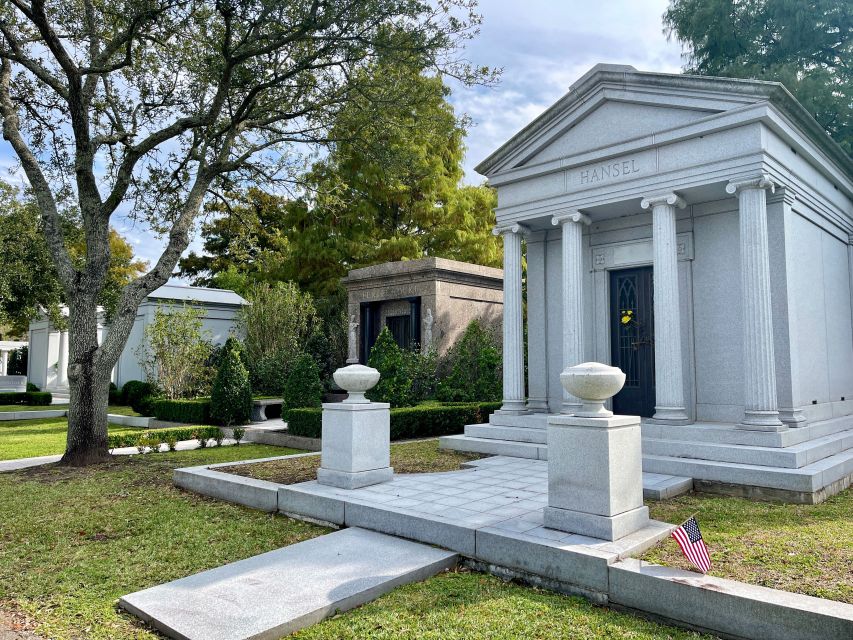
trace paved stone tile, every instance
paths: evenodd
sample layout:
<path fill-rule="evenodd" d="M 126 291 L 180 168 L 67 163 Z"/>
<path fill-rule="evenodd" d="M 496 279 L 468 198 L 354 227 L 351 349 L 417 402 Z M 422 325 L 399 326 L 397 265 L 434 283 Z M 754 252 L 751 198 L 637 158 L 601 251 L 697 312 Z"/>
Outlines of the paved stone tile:
<path fill-rule="evenodd" d="M 192 640 L 232 640 L 236 638 L 279 638 L 336 613 L 370 601 L 400 585 L 423 579 L 455 564 L 457 555 L 428 546 L 357 528 L 350 528 L 125 596 L 120 601 L 120 606 L 148 622 L 171 637 Z"/>

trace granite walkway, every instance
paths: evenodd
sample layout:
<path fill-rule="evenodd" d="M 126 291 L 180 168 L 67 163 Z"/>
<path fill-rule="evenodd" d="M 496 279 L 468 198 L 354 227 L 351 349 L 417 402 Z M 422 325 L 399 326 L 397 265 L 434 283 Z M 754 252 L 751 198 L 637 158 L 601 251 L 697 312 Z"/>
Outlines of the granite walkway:
<path fill-rule="evenodd" d="M 457 554 L 429 546 L 358 528 L 349 528 L 121 597 L 119 606 L 147 622 L 169 637 L 184 640 L 254 640 L 277 639 L 336 614 L 371 601 L 401 585 L 422 580 L 456 566 Z"/>
<path fill-rule="evenodd" d="M 52 455 L 0 461 L 0 473 L 12 471 L 38 466 L 55 463 L 61 459 L 62 454 Z M 176 442 L 176 450 L 181 451 L 193 450 L 199 448 L 199 443 L 195 440 L 188 440 Z M 138 455 L 140 451 L 135 447 L 124 447 L 111 450 L 112 455 Z M 232 439 L 227 438 L 222 441 L 222 446 L 230 446 L 237 442 Z M 160 446 L 161 453 L 169 450 L 166 444 Z"/>

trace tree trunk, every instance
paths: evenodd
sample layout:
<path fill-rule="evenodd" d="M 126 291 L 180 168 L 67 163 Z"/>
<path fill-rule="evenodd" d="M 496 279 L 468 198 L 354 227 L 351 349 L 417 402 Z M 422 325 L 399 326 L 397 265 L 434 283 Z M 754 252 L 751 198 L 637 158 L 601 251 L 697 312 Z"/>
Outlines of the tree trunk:
<path fill-rule="evenodd" d="M 69 303 L 69 356 L 68 375 L 70 394 L 66 451 L 59 464 L 74 466 L 84 466 L 109 460 L 107 432 L 107 410 L 112 363 L 105 360 L 98 351 L 97 328 L 98 323 L 96 297 L 83 294 Z"/>

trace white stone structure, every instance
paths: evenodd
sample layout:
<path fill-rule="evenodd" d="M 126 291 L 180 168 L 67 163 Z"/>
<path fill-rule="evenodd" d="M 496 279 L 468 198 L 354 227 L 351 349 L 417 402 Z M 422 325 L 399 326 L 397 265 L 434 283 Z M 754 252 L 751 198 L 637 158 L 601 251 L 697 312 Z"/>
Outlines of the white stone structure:
<path fill-rule="evenodd" d="M 27 342 L 19 341 L 0 340 L 0 376 L 5 376 L 9 375 L 9 362 L 10 354 L 15 350 L 27 346 Z"/>
<path fill-rule="evenodd" d="M 375 386 L 381 377 L 377 370 L 360 364 L 352 364 L 334 372 L 333 376 L 337 385 L 350 395 L 341 403 L 323 403 L 321 465 L 317 473 L 318 483 L 346 489 L 354 489 L 392 480 L 394 470 L 390 465 L 390 407 L 388 403 L 372 402 L 366 399 L 364 393 Z"/>
<path fill-rule="evenodd" d="M 135 321 L 126 345 L 113 372 L 112 381 L 120 387 L 129 380 L 145 380 L 145 375 L 139 362 L 137 351 L 143 340 L 145 327 L 152 321 L 156 310 L 161 307 L 187 304 L 204 310 L 202 330 L 207 331 L 215 344 L 223 344 L 235 328 L 235 320 L 238 310 L 248 302 L 233 291 L 190 286 L 164 285 L 150 294 L 139 307 Z M 62 393 L 68 390 L 67 368 L 68 364 L 68 331 L 56 329 L 44 315 L 31 323 L 29 329 L 28 380 L 43 389 Z M 108 330 L 101 313 L 98 329 L 98 338 L 100 343 Z M 67 315 L 67 309 L 62 309 L 63 313 Z"/>
<path fill-rule="evenodd" d="M 477 167 L 498 192 L 497 227 L 505 241 L 504 410 L 492 416 L 491 427 L 472 427 L 465 437 L 444 438 L 444 446 L 544 458 L 546 413 L 572 414 L 578 401 L 563 390 L 559 377 L 565 367 L 592 360 L 620 367 L 628 375 L 624 389 L 611 401 L 615 412 L 643 417 L 644 470 L 688 476 L 702 482 L 774 489 L 807 501 L 850 484 L 853 460 L 853 162 L 779 83 L 639 72 L 630 66 L 598 65 L 573 84 L 567 94 Z M 520 264 L 527 257 L 527 367 L 524 362 Z M 516 443 L 499 451 L 494 442 Z"/>

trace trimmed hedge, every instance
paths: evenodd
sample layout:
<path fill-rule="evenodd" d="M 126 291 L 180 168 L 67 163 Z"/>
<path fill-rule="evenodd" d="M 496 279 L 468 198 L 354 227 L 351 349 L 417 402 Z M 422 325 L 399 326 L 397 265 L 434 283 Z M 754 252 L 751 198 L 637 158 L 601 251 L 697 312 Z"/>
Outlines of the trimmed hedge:
<path fill-rule="evenodd" d="M 47 406 L 52 404 L 52 395 L 50 392 L 30 391 L 25 392 L 6 392 L 0 393 L 0 405 L 9 405 L 16 404 L 34 406 Z"/>
<path fill-rule="evenodd" d="M 200 437 L 208 439 L 216 439 L 222 435 L 219 427 L 208 426 L 208 427 L 176 428 L 113 435 L 108 436 L 108 448 L 112 450 L 118 448 L 138 446 L 153 439 L 159 439 L 162 444 L 172 438 L 176 441 L 183 441 L 196 439 Z"/>
<path fill-rule="evenodd" d="M 490 414 L 500 408 L 501 402 L 489 402 L 487 403 L 429 403 L 411 407 L 399 407 L 390 410 L 390 428 L 391 440 L 431 437 L 461 433 L 466 425 L 486 422 Z M 322 430 L 322 409 L 316 408 L 291 409 L 286 412 L 289 434 L 320 439 Z"/>
<path fill-rule="evenodd" d="M 121 389 L 121 405 L 131 406 L 133 410 L 143 415 L 150 415 L 150 407 L 148 404 L 149 397 L 154 395 L 157 391 L 154 385 L 150 383 L 136 380 L 130 380 L 123 385 Z"/>
<path fill-rule="evenodd" d="M 161 420 L 197 424 L 212 424 L 210 412 L 210 398 L 198 398 L 200 399 L 180 400 L 157 399 L 151 402 L 151 408 L 154 416 Z"/>

